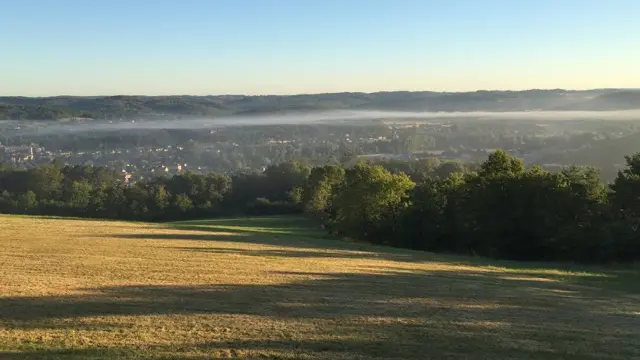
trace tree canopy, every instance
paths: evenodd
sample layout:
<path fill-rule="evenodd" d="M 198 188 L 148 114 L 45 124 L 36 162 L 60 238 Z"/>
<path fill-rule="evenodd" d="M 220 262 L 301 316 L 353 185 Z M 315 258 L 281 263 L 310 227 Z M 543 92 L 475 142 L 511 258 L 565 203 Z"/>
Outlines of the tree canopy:
<path fill-rule="evenodd" d="M 442 171 L 443 164 L 426 161 L 415 168 L 358 163 L 350 167 L 327 165 L 316 167 L 297 162 L 287 162 L 269 166 L 262 172 L 236 174 L 231 176 L 214 173 L 200 175 L 188 172 L 169 178 L 160 177 L 127 185 L 118 173 L 101 167 L 85 166 L 65 166 L 57 162 L 26 170 L 0 165 L 0 212 L 11 213 L 83 216 L 151 221 L 162 221 L 242 214 L 272 214 L 305 213 L 322 224 L 333 234 L 376 243 L 419 250 L 474 254 L 504 259 L 594 262 L 637 261 L 640 257 L 640 154 L 626 157 L 626 169 L 619 172 L 615 182 L 608 187 L 599 180 L 598 171 L 589 167 L 569 167 L 560 172 L 552 173 L 537 166 L 526 168 L 521 160 L 499 150 L 489 155 L 475 172 L 456 166 Z"/>

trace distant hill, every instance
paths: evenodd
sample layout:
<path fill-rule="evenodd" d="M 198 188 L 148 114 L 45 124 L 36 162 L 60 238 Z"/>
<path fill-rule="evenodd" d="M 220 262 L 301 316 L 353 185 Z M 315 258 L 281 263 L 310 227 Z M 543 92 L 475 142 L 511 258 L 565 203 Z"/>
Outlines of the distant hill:
<path fill-rule="evenodd" d="M 259 114 L 290 111 L 305 111 L 355 109 L 402 111 L 461 112 L 479 111 L 502 112 L 506 111 L 561 110 L 619 110 L 640 109 L 640 90 L 621 90 L 611 89 L 580 91 L 558 90 L 450 92 L 409 92 L 405 91 L 369 93 L 338 93 L 280 96 L 256 96 L 234 95 L 206 96 L 117 96 L 85 97 L 64 96 L 31 98 L 27 97 L 0 97 L 0 120 L 53 120 L 76 117 L 103 119 L 202 117 L 244 114 Z"/>
<path fill-rule="evenodd" d="M 559 107 L 560 110 L 579 110 L 592 111 L 615 110 L 628 110 L 640 108 L 640 90 L 621 90 L 621 91 L 602 93 L 592 98 L 588 98 L 581 101 Z"/>

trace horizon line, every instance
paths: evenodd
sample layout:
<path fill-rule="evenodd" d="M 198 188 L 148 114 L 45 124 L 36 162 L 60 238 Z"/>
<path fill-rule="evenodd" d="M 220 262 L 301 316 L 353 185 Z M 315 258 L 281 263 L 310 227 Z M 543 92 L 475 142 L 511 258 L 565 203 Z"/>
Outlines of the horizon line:
<path fill-rule="evenodd" d="M 558 88 L 531 88 L 515 90 L 511 89 L 482 89 L 463 91 L 447 91 L 425 90 L 390 90 L 366 92 L 358 91 L 317 92 L 303 93 L 293 93 L 279 94 L 275 93 L 267 94 L 233 93 L 203 94 L 198 95 L 194 94 L 178 94 L 180 93 L 146 95 L 144 94 L 135 94 L 87 95 L 73 95 L 69 94 L 51 95 L 35 96 L 31 95 L 0 95 L 0 98 L 51 98 L 72 97 L 97 98 L 120 97 L 217 97 L 232 96 L 255 97 L 279 97 L 302 96 L 332 95 L 343 94 L 361 94 L 368 95 L 388 93 L 424 93 L 447 94 L 457 94 L 487 92 L 508 92 L 553 91 L 578 92 L 599 91 L 640 91 L 640 88 L 610 88 L 588 88 L 580 89 Z"/>

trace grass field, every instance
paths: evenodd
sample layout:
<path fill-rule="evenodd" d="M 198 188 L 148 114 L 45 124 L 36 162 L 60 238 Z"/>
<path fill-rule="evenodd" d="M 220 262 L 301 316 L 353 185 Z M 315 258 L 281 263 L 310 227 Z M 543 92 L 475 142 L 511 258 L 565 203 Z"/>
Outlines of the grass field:
<path fill-rule="evenodd" d="M 0 359 L 41 359 L 166 358 L 209 359 L 227 358 L 298 359 L 640 359 L 640 273 L 635 269 L 584 268 L 490 261 L 460 257 L 443 256 L 343 242 L 325 238 L 323 233 L 307 227 L 302 219 L 280 217 L 199 221 L 161 225 L 135 223 L 0 216 Z"/>

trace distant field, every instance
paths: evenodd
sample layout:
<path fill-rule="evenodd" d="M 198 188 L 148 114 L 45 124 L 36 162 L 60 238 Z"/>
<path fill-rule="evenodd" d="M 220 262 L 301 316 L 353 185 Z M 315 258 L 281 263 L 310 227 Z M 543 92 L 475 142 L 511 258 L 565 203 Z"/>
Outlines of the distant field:
<path fill-rule="evenodd" d="M 0 359 L 58 359 L 149 358 L 222 359 L 227 358 L 298 359 L 640 359 L 640 272 L 636 270 L 558 267 L 443 256 L 350 243 L 325 238 L 323 233 L 307 227 L 303 219 L 283 217 L 197 221 L 164 225 L 115 222 L 0 216 Z"/>

